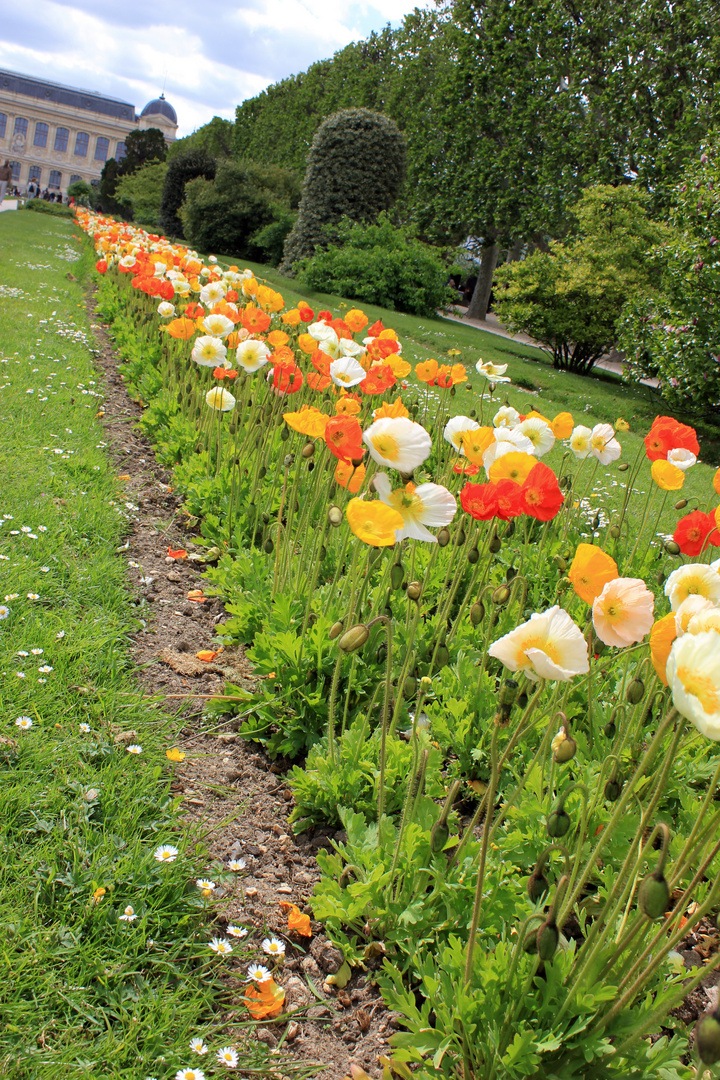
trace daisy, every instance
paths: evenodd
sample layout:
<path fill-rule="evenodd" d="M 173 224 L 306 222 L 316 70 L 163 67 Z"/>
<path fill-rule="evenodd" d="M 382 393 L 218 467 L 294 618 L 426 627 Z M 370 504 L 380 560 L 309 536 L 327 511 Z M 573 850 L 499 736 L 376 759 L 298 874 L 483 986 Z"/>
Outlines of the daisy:
<path fill-rule="evenodd" d="M 22 678 L 22 679 L 26 678 L 26 676 L 25 672 L 19 671 L 15 673 L 18 678 Z"/>
<path fill-rule="evenodd" d="M 20 650 L 17 652 L 17 656 L 21 657 L 25 657 L 29 656 L 29 653 L 25 650 Z"/>
<path fill-rule="evenodd" d="M 226 929 L 226 933 L 233 937 L 240 938 L 245 938 L 248 934 L 248 930 L 243 927 L 237 927 L 233 925 L 228 925 Z"/>
<path fill-rule="evenodd" d="M 12 594 L 7 594 L 4 598 L 6 602 L 9 602 L 14 600 L 18 598 L 20 594 L 10 593 Z"/>
<path fill-rule="evenodd" d="M 217 1051 L 216 1056 L 219 1063 L 233 1069 L 237 1066 L 238 1058 L 237 1052 L 231 1047 L 223 1047 Z"/>
<path fill-rule="evenodd" d="M 271 978 L 271 973 L 266 967 L 254 964 L 248 968 L 247 974 L 249 979 L 259 982 L 263 982 Z"/>
<path fill-rule="evenodd" d="M 29 730 L 33 726 L 33 722 L 31 718 L 26 716 L 22 716 L 15 720 L 16 727 L 17 726 L 22 730 Z"/>
<path fill-rule="evenodd" d="M 246 861 L 243 859 L 234 859 L 228 862 L 227 867 L 230 871 L 237 872 L 246 869 Z"/>
<path fill-rule="evenodd" d="M 131 744 L 126 747 L 127 753 L 138 755 L 142 753 L 142 746 L 139 744 Z"/>
<path fill-rule="evenodd" d="M 171 862 L 175 860 L 179 854 L 178 849 L 171 845 L 162 845 L 156 849 L 153 856 L 156 861 L 163 862 Z"/>
<path fill-rule="evenodd" d="M 39 594 L 38 594 L 30 592 L 27 594 L 27 598 L 31 600 L 39 600 L 40 598 Z"/>
<path fill-rule="evenodd" d="M 208 947 L 218 955 L 228 955 L 233 952 L 232 944 L 225 939 L 215 937 L 208 943 Z"/>
<path fill-rule="evenodd" d="M 8 618 L 11 613 L 11 609 L 4 605 L 0 605 L 0 619 L 3 620 Z"/>
<path fill-rule="evenodd" d="M 202 1070 L 189 1067 L 183 1067 L 175 1073 L 175 1080 L 206 1080 L 204 1072 Z"/>
<path fill-rule="evenodd" d="M 90 725 L 86 723 L 80 723 L 78 729 L 80 733 L 85 734 L 89 733 L 91 730 Z"/>
<path fill-rule="evenodd" d="M 189 1046 L 191 1051 L 201 1056 L 207 1054 L 209 1049 L 201 1037 L 195 1037 L 190 1040 Z"/>
<path fill-rule="evenodd" d="M 31 654 L 36 656 L 39 655 L 43 655 L 44 649 L 35 647 L 30 650 Z M 27 655 L 27 653 L 20 653 L 17 655 Z"/>
<path fill-rule="evenodd" d="M 283 957 L 285 953 L 286 947 L 284 943 L 275 937 L 263 939 L 261 947 L 267 955 L 278 957 Z"/>
<path fill-rule="evenodd" d="M 24 526 L 22 526 L 20 532 L 28 534 L 32 532 L 32 527 Z"/>
<path fill-rule="evenodd" d="M 212 892 L 216 888 L 216 884 L 212 881 L 204 879 L 196 879 L 196 886 L 200 889 L 204 891 Z"/>
<path fill-rule="evenodd" d="M 42 525 L 41 525 L 37 527 L 37 531 L 43 533 L 48 531 L 46 526 Z"/>
<path fill-rule="evenodd" d="M 132 906 L 131 905 L 127 905 L 124 910 L 123 914 L 119 915 L 118 917 L 120 921 L 132 922 L 136 920 L 137 916 Z"/>
<path fill-rule="evenodd" d="M 52 672 L 54 670 L 52 666 L 48 665 L 43 665 L 38 668 L 38 672 L 44 674 Z"/>
<path fill-rule="evenodd" d="M 50 572 L 50 567 L 44 566 L 42 567 L 40 567 L 40 571 L 44 573 Z"/>
<path fill-rule="evenodd" d="M 65 632 L 66 631 L 62 630 L 56 634 L 56 640 L 60 640 L 65 637 Z"/>

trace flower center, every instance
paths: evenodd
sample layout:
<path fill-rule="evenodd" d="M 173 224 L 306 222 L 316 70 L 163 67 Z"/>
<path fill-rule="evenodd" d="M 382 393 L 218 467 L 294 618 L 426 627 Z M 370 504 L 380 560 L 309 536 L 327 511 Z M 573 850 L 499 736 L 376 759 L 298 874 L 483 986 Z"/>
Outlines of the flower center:
<path fill-rule="evenodd" d="M 717 688 L 712 679 L 684 666 L 677 669 L 677 675 L 687 693 L 696 697 L 707 714 L 712 714 L 720 711 L 720 695 Z"/>
<path fill-rule="evenodd" d="M 391 461 L 395 461 L 399 456 L 399 448 L 396 440 L 391 434 L 377 435 L 371 439 L 373 447 L 379 456 Z"/>

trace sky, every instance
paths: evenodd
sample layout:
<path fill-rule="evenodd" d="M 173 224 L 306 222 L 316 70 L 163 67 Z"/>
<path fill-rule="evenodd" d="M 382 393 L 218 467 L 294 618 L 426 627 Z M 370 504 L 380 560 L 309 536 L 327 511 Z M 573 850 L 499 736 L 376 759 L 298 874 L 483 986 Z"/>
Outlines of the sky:
<path fill-rule="evenodd" d="M 235 106 L 280 79 L 302 71 L 315 62 L 391 23 L 394 27 L 415 7 L 426 7 L 431 0 L 234 0 L 224 4 L 200 4 L 193 0 L 38 0 L 28 4 L 3 4 L 0 68 L 119 98 L 135 105 L 138 112 L 162 91 L 178 113 L 179 137 L 187 135 L 216 115 L 234 120 Z"/>

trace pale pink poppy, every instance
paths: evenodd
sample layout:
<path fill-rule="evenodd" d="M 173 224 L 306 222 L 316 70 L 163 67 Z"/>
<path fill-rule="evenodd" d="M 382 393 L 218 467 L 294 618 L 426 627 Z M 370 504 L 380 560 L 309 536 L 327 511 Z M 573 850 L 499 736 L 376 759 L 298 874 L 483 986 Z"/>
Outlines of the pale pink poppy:
<path fill-rule="evenodd" d="M 654 620 L 654 597 L 643 580 L 630 578 L 616 578 L 605 585 L 602 591 L 593 603 L 592 615 L 595 632 L 600 640 L 607 645 L 619 647 L 627 646 L 639 642 L 651 630 Z"/>

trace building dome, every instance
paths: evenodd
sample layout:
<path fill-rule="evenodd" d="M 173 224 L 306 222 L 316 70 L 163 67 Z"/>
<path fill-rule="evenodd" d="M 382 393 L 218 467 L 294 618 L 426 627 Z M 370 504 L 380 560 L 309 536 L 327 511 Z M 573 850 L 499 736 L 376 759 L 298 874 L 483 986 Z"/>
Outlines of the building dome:
<path fill-rule="evenodd" d="M 159 98 L 151 100 L 143 109 L 141 113 L 141 117 L 148 117 L 156 115 L 161 115 L 168 119 L 172 124 L 177 125 L 177 115 L 175 110 L 169 102 L 165 98 L 163 93 Z"/>

